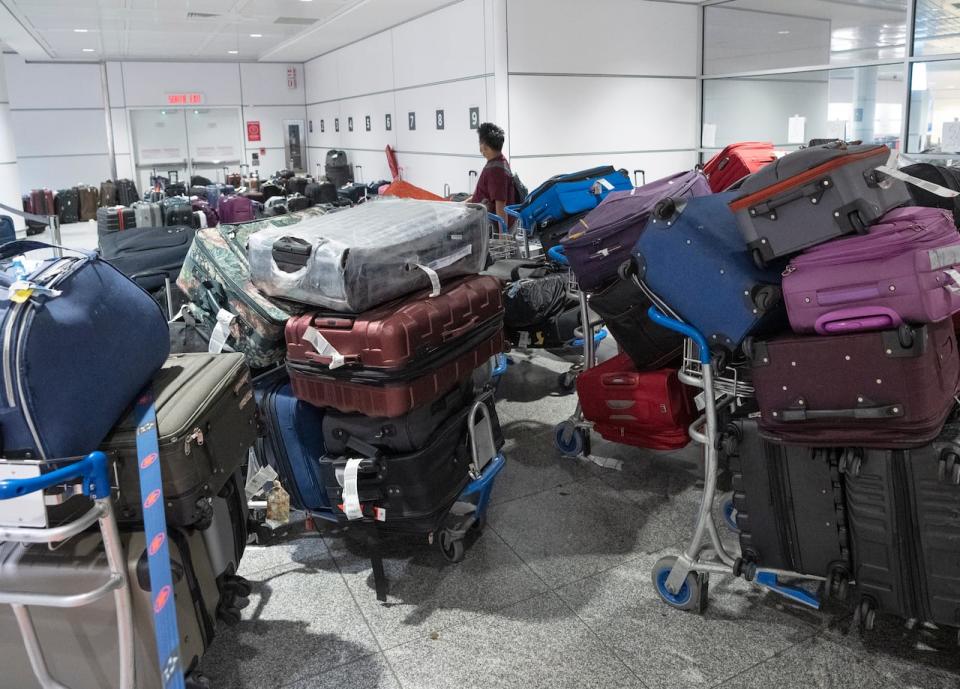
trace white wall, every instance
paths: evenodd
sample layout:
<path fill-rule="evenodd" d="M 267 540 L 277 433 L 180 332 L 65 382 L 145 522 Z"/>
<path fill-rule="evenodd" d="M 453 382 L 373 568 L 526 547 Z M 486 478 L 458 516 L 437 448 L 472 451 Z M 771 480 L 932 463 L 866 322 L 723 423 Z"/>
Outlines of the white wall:
<path fill-rule="evenodd" d="M 16 152 L 15 140 L 4 72 L 0 64 L 0 203 L 15 209 L 22 209 L 21 200 L 19 170 Z M 16 229 L 25 229 L 25 224 L 21 216 L 12 215 Z M 9 214 L 0 209 L 0 214 Z"/>

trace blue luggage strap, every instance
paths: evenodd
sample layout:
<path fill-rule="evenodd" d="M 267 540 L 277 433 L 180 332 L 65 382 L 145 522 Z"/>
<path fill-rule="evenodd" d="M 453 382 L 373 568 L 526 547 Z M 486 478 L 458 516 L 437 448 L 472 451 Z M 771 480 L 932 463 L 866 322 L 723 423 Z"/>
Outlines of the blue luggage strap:
<path fill-rule="evenodd" d="M 149 576 L 155 634 L 162 685 L 164 689 L 185 689 L 185 683 L 179 655 L 179 638 L 166 523 L 159 450 L 159 444 L 154 393 L 149 386 L 140 395 L 135 403 L 136 441 L 145 536 L 147 547 Z"/>

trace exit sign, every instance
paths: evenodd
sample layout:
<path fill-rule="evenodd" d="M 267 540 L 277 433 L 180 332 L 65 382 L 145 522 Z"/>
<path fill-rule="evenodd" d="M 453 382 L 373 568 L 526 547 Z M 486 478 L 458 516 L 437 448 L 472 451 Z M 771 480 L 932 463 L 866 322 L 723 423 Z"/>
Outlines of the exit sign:
<path fill-rule="evenodd" d="M 166 100 L 167 104 L 172 106 L 201 105 L 204 103 L 204 96 L 202 93 L 190 92 L 185 93 L 166 93 Z"/>

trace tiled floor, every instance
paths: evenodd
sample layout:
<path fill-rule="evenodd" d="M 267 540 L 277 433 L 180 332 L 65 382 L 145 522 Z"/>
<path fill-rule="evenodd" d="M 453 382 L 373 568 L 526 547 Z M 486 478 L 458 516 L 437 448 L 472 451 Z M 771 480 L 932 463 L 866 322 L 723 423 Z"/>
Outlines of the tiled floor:
<path fill-rule="evenodd" d="M 650 567 L 663 554 L 673 552 L 690 535 L 700 489 L 696 452 L 652 453 L 595 441 L 595 455 L 623 463 L 619 470 L 559 457 L 552 445 L 552 426 L 574 410 L 576 397 L 556 395 L 556 375 L 569 365 L 549 356 L 518 357 L 500 386 L 498 407 L 506 435 L 508 463 L 496 486 L 487 528 L 459 565 L 450 565 L 428 547 L 389 543 L 385 557 L 391 592 L 386 606 L 376 601 L 367 552 L 345 532 L 330 529 L 266 547 L 249 546 L 240 569 L 256 586 L 242 623 L 221 629 L 201 668 L 217 688 L 375 689 L 563 688 L 838 687 L 943 689 L 960 687 L 960 656 L 952 635 L 906 629 L 894 619 L 881 619 L 878 630 L 864 638 L 848 631 L 850 611 L 834 607 L 821 613 L 793 607 L 777 596 L 738 580 L 714 576 L 710 582 L 710 605 L 704 615 L 676 611 L 661 603 L 650 584 Z"/>

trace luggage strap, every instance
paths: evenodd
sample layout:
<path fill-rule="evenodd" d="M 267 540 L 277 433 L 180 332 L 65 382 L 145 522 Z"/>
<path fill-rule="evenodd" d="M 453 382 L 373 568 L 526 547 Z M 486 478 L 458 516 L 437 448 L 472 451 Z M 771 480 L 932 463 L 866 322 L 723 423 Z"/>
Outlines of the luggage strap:
<path fill-rule="evenodd" d="M 149 385 L 140 395 L 135 403 L 136 439 L 138 466 L 152 603 L 154 627 L 161 680 L 163 689 L 185 689 L 185 681 L 179 653 L 179 638 L 166 523 L 161 468 L 159 457 L 159 443 L 154 394 Z"/>

